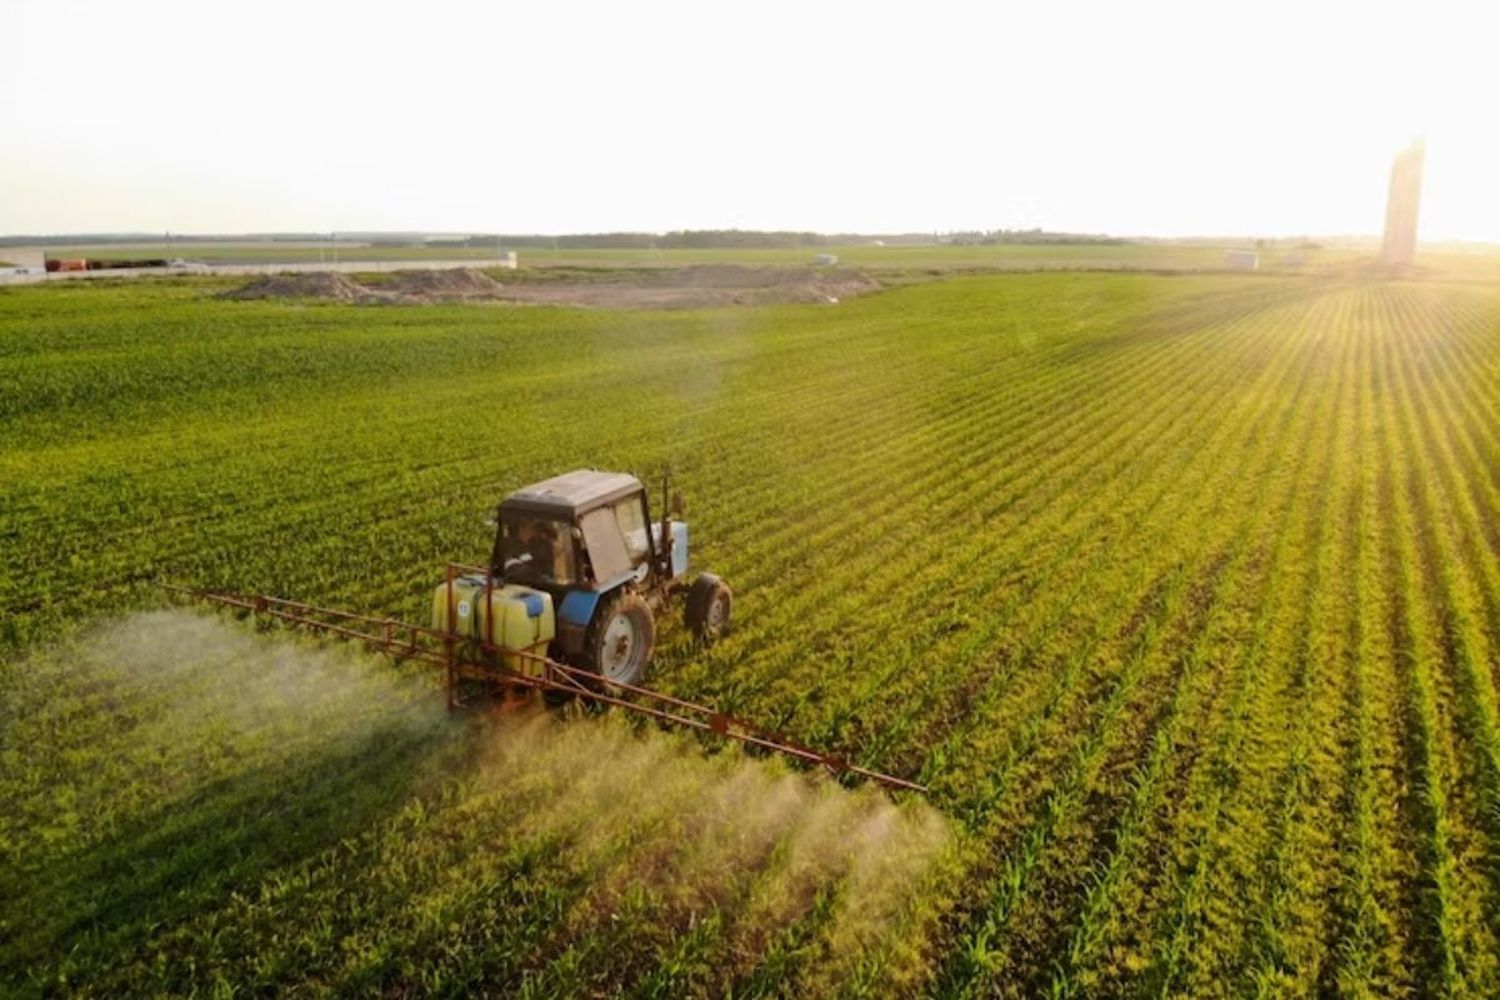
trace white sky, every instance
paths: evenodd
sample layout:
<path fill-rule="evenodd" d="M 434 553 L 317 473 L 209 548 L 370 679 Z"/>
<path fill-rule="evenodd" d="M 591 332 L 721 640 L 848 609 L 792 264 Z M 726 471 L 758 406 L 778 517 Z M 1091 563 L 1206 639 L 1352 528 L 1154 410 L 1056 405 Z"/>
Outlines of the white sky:
<path fill-rule="evenodd" d="M 1419 133 L 1428 143 L 1422 238 L 1500 239 L 1500 91 L 1495 4 L 1258 2 L 951 3 L 685 2 L 292 2 L 0 0 L 0 233 L 111 231 L 194 232 L 375 230 L 558 232 L 736 227 L 878 232 L 1014 227 L 1156 235 L 1378 233 L 1391 157 Z"/>

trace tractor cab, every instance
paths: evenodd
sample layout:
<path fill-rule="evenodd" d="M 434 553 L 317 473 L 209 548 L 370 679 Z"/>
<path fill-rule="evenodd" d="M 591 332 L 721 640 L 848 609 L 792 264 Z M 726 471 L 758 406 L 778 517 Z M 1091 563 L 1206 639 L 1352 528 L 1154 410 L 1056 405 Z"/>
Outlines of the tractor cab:
<path fill-rule="evenodd" d="M 487 646 L 545 656 L 584 667 L 617 684 L 639 685 L 644 679 L 655 644 L 656 619 L 674 596 L 686 594 L 685 619 L 696 638 L 709 644 L 727 630 L 732 598 L 728 585 L 712 574 L 701 574 L 688 585 L 688 525 L 665 515 L 653 522 L 646 489 L 639 479 L 626 473 L 579 469 L 512 492 L 499 506 L 489 577 L 464 578 L 457 599 L 440 587 L 434 606 L 435 628 L 476 638 Z M 514 669 L 524 668 L 525 657 L 512 657 Z"/>
<path fill-rule="evenodd" d="M 581 470 L 548 479 L 510 494 L 499 506 L 497 532 L 492 559 L 492 573 L 506 582 L 524 583 L 551 591 L 560 601 L 566 591 L 579 588 L 605 592 L 628 582 L 639 586 L 660 585 L 680 576 L 686 571 L 687 525 L 677 520 L 652 523 L 645 486 L 635 477 L 624 473 Z"/>

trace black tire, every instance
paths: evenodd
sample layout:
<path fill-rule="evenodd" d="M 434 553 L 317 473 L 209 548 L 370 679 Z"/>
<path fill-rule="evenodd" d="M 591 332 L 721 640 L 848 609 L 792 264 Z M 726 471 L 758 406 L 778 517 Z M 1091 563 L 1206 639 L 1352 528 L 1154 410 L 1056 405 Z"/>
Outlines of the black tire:
<path fill-rule="evenodd" d="M 591 625 L 586 642 L 586 657 L 588 668 L 606 681 L 618 684 L 639 685 L 645 681 L 654 649 L 655 633 L 653 614 L 646 602 L 638 594 L 628 593 L 607 599 L 599 608 Z"/>
<path fill-rule="evenodd" d="M 702 573 L 694 580 L 687 598 L 685 608 L 685 619 L 687 626 L 698 641 L 705 645 L 712 645 L 729 630 L 733 602 L 732 591 L 724 581 L 714 574 Z"/>

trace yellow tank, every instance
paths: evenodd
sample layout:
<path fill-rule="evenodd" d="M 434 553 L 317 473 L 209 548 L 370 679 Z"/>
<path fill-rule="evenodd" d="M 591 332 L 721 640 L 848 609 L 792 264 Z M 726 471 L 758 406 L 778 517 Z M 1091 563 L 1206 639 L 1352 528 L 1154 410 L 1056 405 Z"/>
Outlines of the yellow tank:
<path fill-rule="evenodd" d="M 487 611 L 485 605 L 485 579 L 480 576 L 465 576 L 453 580 L 451 599 L 447 583 L 439 584 L 434 593 L 432 622 L 436 630 L 453 632 L 478 644 L 502 647 L 501 661 L 508 669 L 531 675 L 540 675 L 541 669 L 537 661 L 514 654 L 522 652 L 544 657 L 555 634 L 555 615 L 551 596 L 545 592 L 514 584 L 497 585 L 491 590 Z"/>

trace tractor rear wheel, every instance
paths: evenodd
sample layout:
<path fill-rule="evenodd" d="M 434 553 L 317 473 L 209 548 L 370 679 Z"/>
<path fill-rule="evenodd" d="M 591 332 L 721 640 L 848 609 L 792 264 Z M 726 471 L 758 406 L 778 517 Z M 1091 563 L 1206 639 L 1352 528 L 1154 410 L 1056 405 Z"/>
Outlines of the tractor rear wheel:
<path fill-rule="evenodd" d="M 694 580 L 686 600 L 685 613 L 686 624 L 696 639 L 705 645 L 711 645 L 728 631 L 732 609 L 732 593 L 728 585 L 718 576 L 708 573 L 702 573 Z"/>
<path fill-rule="evenodd" d="M 645 600 L 636 594 L 628 593 L 609 599 L 599 610 L 590 630 L 587 646 L 590 668 L 606 681 L 618 684 L 639 685 L 644 681 L 654 649 L 655 632 L 653 615 Z"/>

